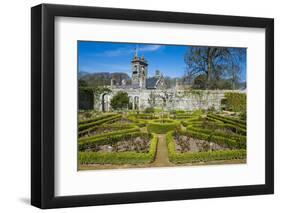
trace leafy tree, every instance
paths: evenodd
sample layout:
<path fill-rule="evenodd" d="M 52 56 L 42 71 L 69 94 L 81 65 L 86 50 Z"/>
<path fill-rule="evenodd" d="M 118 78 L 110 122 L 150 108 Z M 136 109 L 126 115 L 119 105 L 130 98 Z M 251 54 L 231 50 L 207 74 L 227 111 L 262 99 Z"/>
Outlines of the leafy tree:
<path fill-rule="evenodd" d="M 202 74 L 198 75 L 196 78 L 195 76 L 193 88 L 196 89 L 205 89 L 206 87 L 207 82 L 207 78 L 205 74 Z"/>
<path fill-rule="evenodd" d="M 187 51 L 184 57 L 184 60 L 186 64 L 186 70 L 184 78 L 186 80 L 197 76 L 202 74 L 206 75 L 207 82 L 205 88 L 211 88 L 213 83 L 227 77 L 231 79 L 233 85 L 233 89 L 235 88 L 235 84 L 239 82 L 239 80 L 241 73 L 241 63 L 246 54 L 245 48 L 211 47 L 190 47 Z"/>
<path fill-rule="evenodd" d="M 144 112 L 147 113 L 154 113 L 155 109 L 152 107 L 148 107 L 146 108 L 145 108 Z"/>
<path fill-rule="evenodd" d="M 150 108 L 154 108 L 156 105 L 156 95 L 152 92 L 151 92 L 148 99 L 148 102 L 150 106 Z"/>
<path fill-rule="evenodd" d="M 81 79 L 79 79 L 78 84 L 79 87 L 87 87 L 88 85 L 86 81 Z"/>
<path fill-rule="evenodd" d="M 78 96 L 79 100 L 79 109 L 82 110 L 86 110 L 93 109 L 93 103 L 94 105 L 93 101 L 94 101 L 93 95 L 93 91 L 91 89 L 84 87 L 79 87 L 79 92 Z"/>
<path fill-rule="evenodd" d="M 114 110 L 127 108 L 129 104 L 129 98 L 127 93 L 125 92 L 119 91 L 111 100 L 110 104 L 111 106 Z"/>

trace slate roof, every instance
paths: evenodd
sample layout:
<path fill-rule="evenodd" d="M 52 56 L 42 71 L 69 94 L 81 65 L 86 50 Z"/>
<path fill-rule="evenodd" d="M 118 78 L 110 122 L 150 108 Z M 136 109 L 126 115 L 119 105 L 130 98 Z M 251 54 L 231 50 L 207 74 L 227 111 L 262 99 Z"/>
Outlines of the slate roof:
<path fill-rule="evenodd" d="M 146 88 L 149 89 L 155 89 L 157 85 L 157 83 L 160 78 L 161 77 L 152 77 L 147 79 L 146 80 Z"/>

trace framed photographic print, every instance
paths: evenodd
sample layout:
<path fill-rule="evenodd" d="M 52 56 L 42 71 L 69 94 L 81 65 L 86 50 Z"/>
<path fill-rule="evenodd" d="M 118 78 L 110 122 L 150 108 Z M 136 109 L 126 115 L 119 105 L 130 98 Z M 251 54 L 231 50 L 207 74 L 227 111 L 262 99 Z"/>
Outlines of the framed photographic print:
<path fill-rule="evenodd" d="M 248 195 L 271 194 L 274 190 L 274 20 L 267 18 L 261 18 L 137 10 L 43 4 L 31 8 L 32 67 L 32 80 L 31 201 L 32 205 L 42 208 L 51 208 L 98 205 L 161 201 Z"/>

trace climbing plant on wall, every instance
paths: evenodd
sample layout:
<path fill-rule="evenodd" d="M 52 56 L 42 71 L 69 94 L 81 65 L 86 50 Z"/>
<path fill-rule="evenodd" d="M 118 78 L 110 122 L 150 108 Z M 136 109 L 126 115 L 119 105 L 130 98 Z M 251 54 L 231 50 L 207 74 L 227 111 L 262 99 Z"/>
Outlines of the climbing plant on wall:
<path fill-rule="evenodd" d="M 79 87 L 79 95 L 78 93 L 79 99 L 79 109 L 82 110 L 86 110 L 93 109 L 93 100 L 94 102 L 93 90 L 91 88 L 83 87 Z"/>
<path fill-rule="evenodd" d="M 225 93 L 225 97 L 226 99 L 225 101 L 226 109 L 231 111 L 238 112 L 246 112 L 246 94 L 244 93 L 240 93 L 228 92 L 230 93 Z"/>

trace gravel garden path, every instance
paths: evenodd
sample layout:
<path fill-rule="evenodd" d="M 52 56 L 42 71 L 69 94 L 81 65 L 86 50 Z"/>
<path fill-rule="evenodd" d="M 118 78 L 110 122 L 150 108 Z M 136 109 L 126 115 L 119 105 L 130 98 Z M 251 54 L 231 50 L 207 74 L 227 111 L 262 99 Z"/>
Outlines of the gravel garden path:
<path fill-rule="evenodd" d="M 170 161 L 169 163 L 168 154 L 168 150 L 166 142 L 166 135 L 164 134 L 159 134 L 158 137 L 158 141 L 156 155 L 155 160 L 151 165 L 151 166 L 160 167 L 171 166 L 173 165 Z"/>

